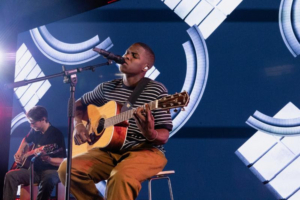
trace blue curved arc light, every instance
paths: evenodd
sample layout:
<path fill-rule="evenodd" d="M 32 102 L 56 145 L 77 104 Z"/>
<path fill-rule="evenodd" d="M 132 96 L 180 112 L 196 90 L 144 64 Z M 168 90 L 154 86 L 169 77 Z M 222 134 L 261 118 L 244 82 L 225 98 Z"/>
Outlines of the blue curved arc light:
<path fill-rule="evenodd" d="M 298 56 L 300 53 L 300 45 L 298 40 L 296 36 L 296 34 L 298 34 L 298 38 L 300 38 L 300 33 L 299 26 L 295 25 L 298 23 L 299 25 L 300 21 L 299 17 L 296 17 L 297 13 L 299 13 L 300 5 L 299 0 L 282 0 L 281 3 L 279 11 L 279 26 L 280 30 L 283 40 L 286 45 L 288 49 L 294 57 Z M 293 13 L 293 18 L 292 16 Z"/>
<path fill-rule="evenodd" d="M 46 42 L 50 40 L 50 39 L 45 40 L 40 33 L 38 28 L 36 28 L 29 31 L 33 40 L 38 49 L 47 57 L 54 62 L 66 65 L 75 65 L 85 63 L 99 57 L 99 54 L 95 52 L 91 49 L 76 53 L 73 53 L 76 47 L 78 51 L 78 44 L 74 44 L 74 48 L 73 49 L 72 44 L 67 45 L 62 49 L 66 49 L 70 48 L 74 50 L 67 52 L 62 52 L 59 50 L 55 49 L 50 45 Z M 96 46 L 96 47 L 107 50 L 111 48 L 113 45 L 111 40 L 109 37 L 106 39 L 101 43 L 97 45 Z M 91 41 L 86 45 L 91 45 L 93 44 L 90 39 L 87 41 Z M 52 41 L 51 45 L 54 42 Z M 86 47 L 82 48 L 85 49 Z"/>
<path fill-rule="evenodd" d="M 300 118 L 287 119 L 283 119 L 275 118 L 268 116 L 258 111 L 256 111 L 253 115 L 253 117 L 262 122 L 266 124 L 267 124 L 280 127 L 289 127 L 300 126 Z"/>
<path fill-rule="evenodd" d="M 28 121 L 24 112 L 22 112 L 20 113 L 12 119 L 11 128 L 11 134 L 13 133 L 16 128 L 20 125 L 25 122 L 29 122 Z"/>
<path fill-rule="evenodd" d="M 297 38 L 299 44 L 300 42 L 300 14 L 299 10 L 300 12 L 300 1 L 298 0 L 294 0 L 292 5 L 291 16 L 291 21 L 294 33 L 295 33 L 295 37 Z"/>
<path fill-rule="evenodd" d="M 174 135 L 188 120 L 191 116 L 197 107 L 199 103 L 204 92 L 208 76 L 208 71 L 209 67 L 207 47 L 204 39 L 198 27 L 195 25 L 188 29 L 187 31 L 191 39 L 193 46 L 192 48 L 189 43 L 185 43 L 184 48 L 187 59 L 187 71 L 184 84 L 182 90 L 190 91 L 190 101 L 188 106 L 186 107 L 184 112 L 180 112 L 173 120 L 173 129 L 170 134 L 170 137 Z M 190 67 L 189 64 L 195 65 Z"/>
<path fill-rule="evenodd" d="M 186 58 L 187 64 L 186 68 L 187 67 L 185 79 L 184 84 L 181 90 L 181 91 L 185 90 L 190 94 L 193 88 L 193 84 L 195 79 L 197 69 L 197 62 L 195 52 L 193 45 L 191 41 L 187 41 L 187 42 L 183 44 L 183 46 Z"/>
<path fill-rule="evenodd" d="M 85 51 L 91 49 L 99 44 L 100 42 L 98 35 L 95 36 L 86 41 L 74 44 L 67 43 L 59 41 L 59 40 L 52 36 L 50 32 L 47 30 L 46 26 L 40 26 L 42 27 L 38 27 L 38 30 L 45 42 L 54 49 L 61 52 L 70 53 L 77 53 Z"/>
<path fill-rule="evenodd" d="M 253 127 L 253 128 L 266 133 L 278 136 L 298 136 L 300 133 L 300 126 L 288 127 L 280 127 L 267 124 L 258 120 L 251 116 L 250 116 L 246 122 L 249 126 Z"/>

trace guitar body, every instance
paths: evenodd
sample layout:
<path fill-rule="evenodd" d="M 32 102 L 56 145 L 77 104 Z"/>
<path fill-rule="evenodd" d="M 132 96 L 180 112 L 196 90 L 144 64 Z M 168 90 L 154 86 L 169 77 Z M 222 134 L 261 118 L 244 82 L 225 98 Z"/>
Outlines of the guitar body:
<path fill-rule="evenodd" d="M 134 113 L 136 109 L 131 109 L 120 113 L 122 106 L 114 101 L 110 101 L 101 107 L 90 105 L 87 108 L 87 117 L 85 112 L 85 115 L 83 116 L 85 121 L 84 124 L 86 127 L 91 138 L 92 142 L 86 142 L 82 144 L 77 140 L 76 131 L 72 134 L 74 135 L 72 147 L 73 148 L 72 153 L 73 157 L 80 154 L 84 153 L 91 149 L 95 148 L 99 148 L 104 150 L 108 150 L 112 152 L 116 152 L 122 148 L 126 139 L 128 126 L 128 120 L 133 117 Z M 185 92 L 178 93 L 171 95 L 166 96 L 158 100 L 153 101 L 148 103 L 150 110 L 161 109 L 168 110 L 172 108 L 185 107 L 189 101 L 189 97 L 188 93 L 184 91 Z M 144 108 L 145 104 L 139 108 Z"/>
<path fill-rule="evenodd" d="M 75 138 L 73 139 L 72 154 L 73 157 L 80 154 L 84 153 L 93 148 L 99 148 L 104 150 L 108 150 L 113 152 L 121 149 L 126 139 L 127 133 L 127 126 L 122 126 L 122 124 L 118 124 L 113 126 L 99 128 L 99 124 L 107 119 L 115 116 L 119 114 L 122 106 L 114 101 L 110 101 L 101 107 L 98 107 L 90 104 L 87 108 L 88 119 L 89 123 L 84 121 L 84 124 L 87 128 L 91 138 L 93 142 L 89 143 L 87 142 L 79 145 L 75 143 Z M 73 134 L 75 135 L 75 129 Z"/>
<path fill-rule="evenodd" d="M 26 153 L 30 152 L 33 148 L 34 150 L 34 145 L 28 145 L 24 148 L 23 155 L 24 156 L 21 163 L 14 162 L 11 168 L 12 169 L 10 170 L 23 168 L 28 169 L 30 166 L 30 160 L 33 156 L 34 155 L 26 156 Z"/>
<path fill-rule="evenodd" d="M 23 151 L 22 159 L 21 163 L 18 163 L 14 162 L 11 168 L 11 170 L 14 169 L 21 169 L 19 168 L 29 169 L 31 160 L 35 155 L 35 145 L 33 144 L 34 145 L 26 146 Z M 36 149 L 38 149 L 43 150 L 46 155 L 47 155 L 58 152 L 58 150 L 54 151 L 56 148 L 57 150 L 57 144 L 48 144 L 43 146 L 42 146 Z M 60 152 L 60 149 L 59 150 Z"/>

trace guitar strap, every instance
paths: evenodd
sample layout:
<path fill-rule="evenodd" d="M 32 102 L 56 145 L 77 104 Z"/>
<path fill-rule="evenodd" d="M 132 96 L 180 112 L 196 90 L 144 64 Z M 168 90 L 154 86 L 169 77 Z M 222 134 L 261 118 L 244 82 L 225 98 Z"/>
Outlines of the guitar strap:
<path fill-rule="evenodd" d="M 122 112 L 132 109 L 132 107 L 135 102 L 145 87 L 150 81 L 151 79 L 144 77 L 144 78 L 140 80 L 136 87 L 135 87 L 133 92 L 131 94 L 126 103 L 122 106 L 121 111 Z"/>

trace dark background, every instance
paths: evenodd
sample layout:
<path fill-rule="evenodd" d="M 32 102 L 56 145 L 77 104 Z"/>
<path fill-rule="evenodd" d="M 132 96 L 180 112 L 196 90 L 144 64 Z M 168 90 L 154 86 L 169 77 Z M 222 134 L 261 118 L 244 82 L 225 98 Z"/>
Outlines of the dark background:
<path fill-rule="evenodd" d="M 286 47 L 280 34 L 278 22 L 278 16 L 280 1 L 268 0 L 264 1 L 252 0 L 244 0 L 212 34 L 206 41 L 209 59 L 209 69 L 208 80 L 204 94 L 195 112 L 189 120 L 169 141 L 165 146 L 167 151 L 166 155 L 169 161 L 165 169 L 177 171 L 171 178 L 175 199 L 252 199 L 276 199 L 238 158 L 234 152 L 256 132 L 245 124 L 246 119 L 257 110 L 268 115 L 272 116 L 290 101 L 299 107 L 300 97 L 296 87 L 299 83 L 299 59 L 293 57 Z M 155 66 L 161 73 L 156 80 L 164 83 L 171 93 L 178 92 L 181 88 L 184 80 L 186 60 L 182 46 L 189 39 L 186 30 L 190 27 L 162 2 L 158 0 L 154 1 L 123 0 L 94 10 L 98 5 L 94 5 L 90 2 L 80 4 L 67 9 L 69 13 L 64 14 L 67 4 L 56 7 L 62 11 L 52 10 L 53 17 L 43 13 L 48 7 L 29 6 L 23 11 L 25 16 L 31 15 L 35 21 L 18 17 L 17 12 L 5 10 L 7 18 L 4 25 L 5 29 L 1 29 L 2 51 L 13 52 L 24 42 L 46 75 L 60 72 L 62 66 L 45 58 L 34 45 L 27 30 L 46 24 L 49 31 L 59 40 L 70 43 L 77 43 L 98 34 L 103 41 L 108 36 L 113 40 L 114 47 L 110 49 L 114 53 L 122 55 L 128 46 L 134 42 L 141 41 L 150 45 L 156 53 L 157 58 Z M 1 169 L 3 175 L 12 161 L 12 157 L 22 138 L 28 131 L 28 125 L 21 126 L 10 138 L 9 131 L 10 119 L 20 112 L 21 106 L 13 97 L 13 91 L 1 89 L 1 110 L 0 121 L 3 128 L 1 135 L 1 144 L 2 152 L 10 152 L 3 155 L 3 160 L 9 160 Z M 62 78 L 50 79 L 51 87 L 38 104 L 48 107 L 51 122 L 67 134 L 67 102 L 69 94 L 69 86 L 62 83 Z M 117 67 L 113 65 L 97 69 L 95 73 L 87 72 L 78 76 L 79 80 L 76 91 L 76 98 L 95 87 L 98 83 L 116 78 Z M 1 84 L 13 82 L 14 66 L 13 58 L 0 68 Z M 167 199 L 167 183 L 160 181 L 153 187 L 154 199 Z M 147 188 L 144 183 L 139 199 L 147 199 Z M 91 64 L 101 63 L 105 59 L 97 57 Z M 90 4 L 87 8 L 77 11 L 82 4 Z M 18 7 L 7 2 L 5 6 L 9 5 L 13 8 Z M 85 65 L 67 66 L 68 69 Z M 88 10 L 92 10 L 72 17 L 69 17 Z"/>

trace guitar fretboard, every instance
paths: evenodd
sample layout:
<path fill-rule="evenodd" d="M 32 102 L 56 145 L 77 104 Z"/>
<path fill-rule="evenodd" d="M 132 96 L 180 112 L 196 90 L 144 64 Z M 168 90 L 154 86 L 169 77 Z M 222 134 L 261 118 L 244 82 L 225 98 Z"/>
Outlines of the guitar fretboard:
<path fill-rule="evenodd" d="M 137 108 L 135 108 L 121 113 L 115 116 L 105 119 L 104 128 L 106 128 L 122 122 L 131 118 L 133 118 L 133 115 Z M 153 110 L 157 108 L 157 104 L 158 100 L 156 100 L 149 103 L 150 110 Z"/>

